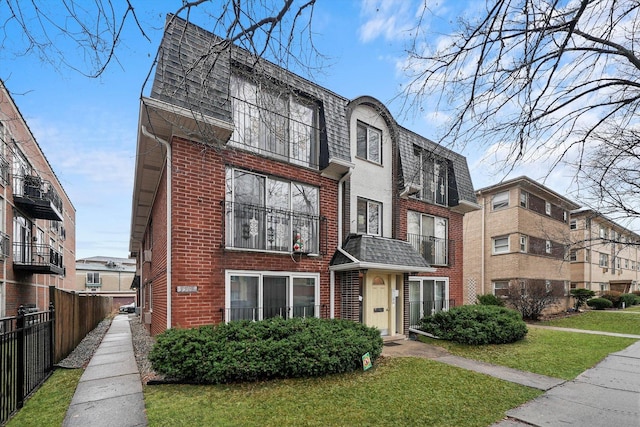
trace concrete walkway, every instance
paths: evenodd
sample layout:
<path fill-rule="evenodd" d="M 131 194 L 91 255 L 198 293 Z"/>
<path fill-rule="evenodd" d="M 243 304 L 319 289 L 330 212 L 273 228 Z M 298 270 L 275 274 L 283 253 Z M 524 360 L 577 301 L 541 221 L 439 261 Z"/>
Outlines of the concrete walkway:
<path fill-rule="evenodd" d="M 103 427 L 115 426 L 122 427 L 146 426 L 147 422 L 141 380 L 134 354 L 128 315 L 117 315 L 92 358 L 79 382 L 63 423 L 63 427 L 78 427 L 82 426 Z"/>
<path fill-rule="evenodd" d="M 619 427 L 640 427 L 640 340 L 620 352 L 612 353 L 594 367 L 582 373 L 572 381 L 568 381 L 467 359 L 451 355 L 439 347 L 415 341 L 405 341 L 386 342 L 382 354 L 389 357 L 400 356 L 423 357 L 496 377 L 504 380 L 546 391 L 541 396 L 507 412 L 507 418 L 497 423 L 492 427 L 516 427 L 573 425 L 584 427 L 609 425 Z M 583 333 L 640 339 L 639 335 L 611 333 L 585 330 L 528 325 L 529 326 L 551 329 L 575 333 Z"/>

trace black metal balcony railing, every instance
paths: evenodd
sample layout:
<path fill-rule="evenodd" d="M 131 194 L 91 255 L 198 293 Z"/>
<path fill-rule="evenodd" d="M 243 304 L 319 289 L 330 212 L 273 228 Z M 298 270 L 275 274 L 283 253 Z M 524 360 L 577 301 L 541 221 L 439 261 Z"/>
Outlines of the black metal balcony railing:
<path fill-rule="evenodd" d="M 420 324 L 420 320 L 426 316 L 429 316 L 440 311 L 445 311 L 455 306 L 455 299 L 451 299 L 447 300 L 443 299 L 442 300 L 424 301 L 417 301 L 409 302 L 410 318 L 409 322 L 410 328 L 417 328 Z"/>
<path fill-rule="evenodd" d="M 319 216 L 267 207 L 226 202 L 226 247 L 287 252 L 310 253 L 318 254 L 320 250 L 320 224 L 323 219 Z"/>
<path fill-rule="evenodd" d="M 47 219 L 57 221 L 62 221 L 63 202 L 55 189 L 50 182 L 34 175 L 13 175 L 13 197 L 16 204 L 33 218 Z"/>
<path fill-rule="evenodd" d="M 32 273 L 53 274 L 63 274 L 64 270 L 63 255 L 49 245 L 41 244 L 32 244 L 21 242 L 14 242 L 13 249 L 13 266 L 14 270 Z"/>
<path fill-rule="evenodd" d="M 430 236 L 425 236 L 414 234 L 407 234 L 407 240 L 422 256 L 430 265 L 439 266 L 449 266 L 453 265 L 453 259 L 452 252 L 454 245 L 454 241 L 452 240 Z"/>
<path fill-rule="evenodd" d="M 0 155 L 0 181 L 3 185 L 7 185 L 9 183 L 9 179 L 10 165 L 9 163 L 3 155 Z"/>
<path fill-rule="evenodd" d="M 320 314 L 321 305 L 297 305 L 295 306 L 268 306 L 264 307 L 246 306 L 238 306 L 224 309 L 225 317 L 225 321 L 242 320 L 249 320 L 256 321 L 276 317 L 288 318 L 295 317 L 318 317 Z M 241 303 L 236 303 L 232 302 L 232 305 L 244 305 Z"/>
<path fill-rule="evenodd" d="M 0 257 L 5 258 L 9 257 L 10 255 L 10 238 L 6 233 L 0 232 Z"/>

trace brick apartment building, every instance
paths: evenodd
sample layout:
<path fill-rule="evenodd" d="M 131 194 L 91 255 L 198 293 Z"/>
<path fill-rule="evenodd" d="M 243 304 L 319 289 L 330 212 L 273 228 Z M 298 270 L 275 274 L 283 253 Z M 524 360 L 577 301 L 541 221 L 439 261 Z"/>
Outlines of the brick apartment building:
<path fill-rule="evenodd" d="M 20 305 L 39 310 L 47 310 L 49 302 L 48 288 L 52 286 L 73 290 L 75 282 L 75 210 L 27 124 L 4 84 L 0 81 L 0 296 L 0 317 L 16 315 Z"/>
<path fill-rule="evenodd" d="M 510 283 L 542 283 L 555 290 L 556 294 L 568 296 L 563 302 L 566 309 L 572 272 L 568 258 L 568 250 L 571 244 L 570 212 L 580 206 L 528 177 L 520 177 L 477 190 L 476 194 L 482 209 L 466 215 L 464 219 L 464 257 L 465 303 L 475 304 L 477 294 L 506 295 Z"/>
<path fill-rule="evenodd" d="M 584 288 L 592 290 L 598 294 L 608 291 L 616 291 L 626 293 L 640 290 L 638 283 L 640 272 L 640 255 L 638 247 L 640 236 L 636 233 L 625 228 L 603 215 L 591 209 L 582 209 L 571 212 L 570 226 L 573 244 L 569 256 L 571 263 L 571 288 Z"/>
<path fill-rule="evenodd" d="M 465 158 L 399 126 L 383 103 L 366 96 L 350 100 L 224 42 L 212 34 L 177 17 L 168 16 L 151 94 L 141 101 L 133 198 L 130 252 L 136 258 L 142 320 L 154 335 L 171 327 L 189 327 L 241 319 L 257 320 L 275 316 L 310 316 L 351 319 L 379 328 L 383 335 L 404 335 L 421 314 L 463 302 L 463 216 L 478 207 Z"/>

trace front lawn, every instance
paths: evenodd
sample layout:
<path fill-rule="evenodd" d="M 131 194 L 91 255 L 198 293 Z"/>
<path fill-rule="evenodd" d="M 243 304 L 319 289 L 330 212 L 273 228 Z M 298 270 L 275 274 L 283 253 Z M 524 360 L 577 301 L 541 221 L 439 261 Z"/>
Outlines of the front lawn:
<path fill-rule="evenodd" d="M 598 310 L 588 311 L 580 314 L 548 321 L 540 322 L 541 325 L 591 330 L 640 335 L 640 315 L 636 314 L 638 309 L 634 307 L 623 311 L 602 311 Z"/>
<path fill-rule="evenodd" d="M 144 390 L 149 426 L 213 425 L 228 426 L 329 426 L 382 425 L 487 426 L 503 418 L 506 411 L 540 395 L 540 391 L 432 361 L 414 358 L 381 358 L 374 370 L 309 379 L 293 379 L 231 385 L 201 386 L 187 385 L 166 385 L 146 386 Z"/>
<path fill-rule="evenodd" d="M 540 374 L 569 380 L 595 365 L 610 353 L 621 350 L 634 343 L 635 339 L 576 333 L 543 329 L 530 328 L 525 339 L 511 344 L 475 346 L 461 344 L 421 337 L 421 341 L 440 346 L 455 355 Z M 638 323 L 640 319 L 637 315 L 630 315 L 635 317 Z M 624 315 L 611 314 L 615 317 Z"/>

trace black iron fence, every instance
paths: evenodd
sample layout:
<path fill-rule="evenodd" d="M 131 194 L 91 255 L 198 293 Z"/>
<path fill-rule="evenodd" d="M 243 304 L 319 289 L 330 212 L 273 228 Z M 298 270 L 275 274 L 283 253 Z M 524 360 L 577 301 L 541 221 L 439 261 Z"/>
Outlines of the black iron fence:
<path fill-rule="evenodd" d="M 49 310 L 44 312 L 30 313 L 23 305 L 19 308 L 17 317 L 0 318 L 0 425 L 4 424 L 9 418 L 13 414 L 22 407 L 25 400 L 33 391 L 49 377 L 53 370 L 54 358 L 54 309 L 52 303 Z"/>

